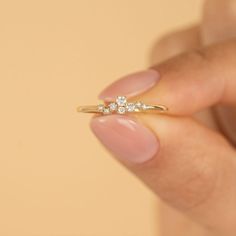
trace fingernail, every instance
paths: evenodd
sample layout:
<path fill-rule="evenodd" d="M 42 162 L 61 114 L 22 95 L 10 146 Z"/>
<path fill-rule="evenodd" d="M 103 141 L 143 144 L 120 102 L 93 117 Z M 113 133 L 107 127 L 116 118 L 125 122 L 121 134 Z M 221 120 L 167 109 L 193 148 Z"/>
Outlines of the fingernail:
<path fill-rule="evenodd" d="M 100 116 L 93 118 L 91 124 L 91 128 L 94 133 L 106 148 L 114 154 L 114 156 L 123 161 L 127 161 L 133 163 L 143 163 L 153 158 L 158 151 L 159 147 L 159 142 L 157 138 L 152 131 L 147 128 L 143 125 L 139 123 L 132 118 L 127 116 L 113 115 L 107 116 Z"/>
<path fill-rule="evenodd" d="M 109 86 L 99 95 L 99 99 L 110 102 L 114 100 L 117 96 L 122 95 L 128 97 L 133 97 L 143 93 L 150 89 L 158 82 L 160 78 L 160 74 L 155 70 L 148 70 L 131 74 L 120 79 Z"/>

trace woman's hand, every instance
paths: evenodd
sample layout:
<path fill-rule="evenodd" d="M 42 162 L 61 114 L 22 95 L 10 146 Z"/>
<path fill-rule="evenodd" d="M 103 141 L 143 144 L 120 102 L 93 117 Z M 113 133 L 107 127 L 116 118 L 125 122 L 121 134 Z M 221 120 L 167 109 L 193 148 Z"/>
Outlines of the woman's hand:
<path fill-rule="evenodd" d="M 169 115 L 138 115 L 134 117 L 117 115 L 94 117 L 91 123 L 92 130 L 100 140 L 117 158 L 143 181 L 161 198 L 170 206 L 182 213 L 177 213 L 172 208 L 164 207 L 164 235 L 225 235 L 229 236 L 236 235 L 236 151 L 234 147 L 236 140 L 236 113 L 234 107 L 236 103 L 236 41 L 234 37 L 236 33 L 236 2 L 232 0 L 208 0 L 205 5 L 202 25 L 166 37 L 157 44 L 152 55 L 152 59 L 159 63 L 150 70 L 128 76 L 114 83 L 102 92 L 100 97 L 106 101 L 110 101 L 118 95 L 125 95 L 132 100 L 140 100 L 149 103 L 160 103 L 170 108 Z M 192 224 L 188 219 L 194 220 Z"/>

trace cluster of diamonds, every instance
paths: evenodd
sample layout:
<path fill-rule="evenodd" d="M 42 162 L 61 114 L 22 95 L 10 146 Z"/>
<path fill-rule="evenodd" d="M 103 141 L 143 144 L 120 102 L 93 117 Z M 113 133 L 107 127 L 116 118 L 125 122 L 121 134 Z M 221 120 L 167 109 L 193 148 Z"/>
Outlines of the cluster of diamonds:
<path fill-rule="evenodd" d="M 98 105 L 98 110 L 105 115 L 107 115 L 115 113 L 120 114 L 124 114 L 129 113 L 142 111 L 146 109 L 146 105 L 141 102 L 139 102 L 131 103 L 127 102 L 127 98 L 124 96 L 118 96 L 115 102 L 112 102 L 107 105 L 102 104 Z"/>

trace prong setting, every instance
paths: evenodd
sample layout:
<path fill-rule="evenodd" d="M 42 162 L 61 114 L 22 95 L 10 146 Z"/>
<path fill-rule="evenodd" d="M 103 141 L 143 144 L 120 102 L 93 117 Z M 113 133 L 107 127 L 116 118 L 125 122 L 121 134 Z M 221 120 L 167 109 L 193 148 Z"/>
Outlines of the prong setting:
<path fill-rule="evenodd" d="M 110 107 L 104 107 L 103 112 L 104 115 L 108 115 L 112 113 L 111 112 L 109 108 Z"/>
<path fill-rule="evenodd" d="M 115 102 L 110 102 L 110 103 L 106 105 L 102 104 L 98 105 L 98 111 L 104 114 L 104 115 L 115 114 L 120 114 L 122 115 L 128 113 L 139 112 L 144 111 L 147 109 L 147 105 L 139 101 L 140 102 L 130 103 L 132 102 L 127 102 L 127 98 L 124 96 L 118 96 Z"/>
<path fill-rule="evenodd" d="M 126 108 L 122 106 L 118 107 L 117 113 L 120 114 L 125 114 L 126 112 Z"/>
<path fill-rule="evenodd" d="M 109 106 L 108 104 L 110 111 L 115 112 L 113 111 L 117 111 L 118 106 L 117 103 L 112 102 L 111 104 L 110 102 Z"/>
<path fill-rule="evenodd" d="M 98 106 L 98 110 L 99 112 L 103 112 L 105 106 L 103 105 L 105 104 L 99 104 Z"/>
<path fill-rule="evenodd" d="M 81 106 L 77 107 L 77 111 L 81 113 L 90 113 L 101 114 L 105 115 L 118 114 L 122 115 L 132 113 L 140 113 L 138 112 L 144 113 L 148 112 L 157 113 L 164 113 L 168 111 L 169 110 L 166 106 L 157 104 L 155 105 L 151 105 L 143 104 L 145 103 L 139 101 L 137 102 L 128 102 L 126 97 L 124 96 L 118 96 L 115 101 L 109 102 L 111 103 L 106 103 L 97 105 L 87 106 Z"/>
<path fill-rule="evenodd" d="M 126 106 L 127 102 L 127 98 L 124 96 L 118 96 L 116 100 L 117 105 L 122 107 L 125 106 Z"/>
<path fill-rule="evenodd" d="M 136 105 L 133 103 L 127 103 L 126 108 L 127 112 L 134 112 L 136 108 Z"/>

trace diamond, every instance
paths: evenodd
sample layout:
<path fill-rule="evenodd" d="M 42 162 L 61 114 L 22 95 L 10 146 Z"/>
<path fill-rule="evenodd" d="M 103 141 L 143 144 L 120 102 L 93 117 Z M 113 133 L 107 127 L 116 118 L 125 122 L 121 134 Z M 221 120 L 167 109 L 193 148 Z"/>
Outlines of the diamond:
<path fill-rule="evenodd" d="M 127 102 L 127 100 L 125 96 L 118 96 L 116 100 L 116 103 L 120 106 L 125 106 Z"/>
<path fill-rule="evenodd" d="M 110 111 L 116 111 L 118 106 L 116 103 L 110 103 L 109 105 Z"/>
<path fill-rule="evenodd" d="M 122 106 L 120 108 L 119 106 L 117 112 L 120 114 L 124 114 L 126 112 L 126 108 Z"/>
<path fill-rule="evenodd" d="M 136 107 L 137 106 L 133 103 L 128 103 L 126 106 L 127 111 L 130 112 L 134 112 Z"/>
<path fill-rule="evenodd" d="M 142 104 L 142 109 L 145 110 L 149 107 L 145 104 Z"/>
<path fill-rule="evenodd" d="M 111 113 L 110 109 L 108 107 L 104 107 L 103 112 L 103 114 L 107 115 Z"/>
<path fill-rule="evenodd" d="M 104 105 L 103 104 L 99 104 L 98 106 L 98 110 L 99 112 L 103 112 L 104 108 Z"/>
<path fill-rule="evenodd" d="M 136 101 L 135 106 L 137 110 L 141 110 L 143 105 L 143 103 L 141 102 L 137 102 Z"/>

